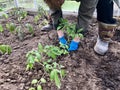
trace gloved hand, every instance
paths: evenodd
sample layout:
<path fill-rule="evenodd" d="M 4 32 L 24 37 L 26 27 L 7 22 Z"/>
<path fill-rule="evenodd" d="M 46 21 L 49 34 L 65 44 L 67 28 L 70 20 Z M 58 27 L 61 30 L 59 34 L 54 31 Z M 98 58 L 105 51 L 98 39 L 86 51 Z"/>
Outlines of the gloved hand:
<path fill-rule="evenodd" d="M 67 41 L 64 36 L 63 36 L 59 38 L 59 42 L 62 44 L 66 45 L 67 43 Z"/>
<path fill-rule="evenodd" d="M 69 51 L 74 51 L 78 49 L 79 43 L 80 42 L 76 42 L 72 40 L 69 46 L 68 52 Z"/>

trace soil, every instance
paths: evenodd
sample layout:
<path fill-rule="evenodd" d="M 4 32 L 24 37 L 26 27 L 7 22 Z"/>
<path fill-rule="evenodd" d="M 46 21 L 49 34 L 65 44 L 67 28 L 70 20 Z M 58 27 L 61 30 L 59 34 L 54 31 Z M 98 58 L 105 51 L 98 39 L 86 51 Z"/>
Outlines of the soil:
<path fill-rule="evenodd" d="M 60 57 L 58 63 L 59 63 L 65 66 L 66 73 L 67 73 L 66 77 L 62 80 L 62 85 L 60 90 L 120 90 L 120 32 L 119 30 L 115 31 L 117 32 L 113 38 L 113 40 L 110 45 L 108 51 L 105 56 L 101 56 L 95 53 L 93 49 L 94 46 L 96 41 L 98 29 L 97 28 L 97 23 L 96 19 L 93 19 L 90 25 L 90 29 L 88 34 L 86 36 L 81 42 L 78 50 L 74 52 L 70 52 L 68 55 L 64 55 Z M 43 45 L 58 45 L 57 32 L 54 30 L 47 32 L 42 32 L 40 29 L 39 24 L 35 24 L 33 20 L 34 19 L 33 15 L 29 15 L 24 19 L 22 21 L 22 25 L 26 24 L 24 23 L 29 23 L 33 25 L 35 31 L 35 35 L 33 36 L 28 33 L 30 32 L 25 31 L 25 37 L 23 41 L 18 40 L 18 38 L 13 34 L 12 34 L 6 30 L 2 33 L 0 33 L 0 44 L 6 44 L 11 46 L 12 48 L 12 52 L 10 55 L 4 54 L 6 55 L 0 55 L 0 90 L 27 90 L 31 85 L 32 87 L 31 82 L 33 78 L 39 79 L 43 72 L 42 71 L 39 67 L 35 68 L 34 70 L 26 71 L 26 53 L 31 50 L 37 48 L 38 43 L 40 43 Z M 12 16 L 7 19 L 1 19 L 0 22 L 5 28 L 5 23 L 12 22 L 16 24 L 16 25 L 20 25 L 19 24 L 14 16 Z M 54 83 L 48 83 L 41 86 L 43 86 L 43 90 L 58 90 Z M 64 16 L 64 18 L 66 18 L 71 22 L 76 22 L 77 17 L 73 16 Z M 43 19 L 40 19 L 38 23 L 42 23 Z"/>

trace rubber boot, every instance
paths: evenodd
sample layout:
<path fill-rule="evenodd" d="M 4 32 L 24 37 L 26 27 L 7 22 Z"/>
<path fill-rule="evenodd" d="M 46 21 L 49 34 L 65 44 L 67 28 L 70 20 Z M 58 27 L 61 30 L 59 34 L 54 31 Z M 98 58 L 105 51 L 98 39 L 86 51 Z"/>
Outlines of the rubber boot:
<path fill-rule="evenodd" d="M 111 40 L 111 39 L 115 33 L 115 32 L 117 25 L 118 24 L 108 24 L 101 22 L 97 23 L 99 24 L 99 28 L 97 41 L 94 47 L 94 51 L 99 54 L 102 55 L 103 55 L 108 51 L 109 43 Z"/>
<path fill-rule="evenodd" d="M 60 23 L 60 19 L 63 18 L 62 12 L 61 8 L 60 10 L 50 10 L 51 12 L 50 19 L 49 17 L 48 23 L 49 21 L 48 25 L 42 27 L 41 30 L 42 31 L 48 31 L 53 30 L 57 30 L 57 26 L 58 27 Z"/>
<path fill-rule="evenodd" d="M 47 19 L 48 21 L 48 25 L 43 26 L 41 29 L 41 31 L 49 31 L 53 29 L 53 25 L 52 20 L 50 15 Z"/>

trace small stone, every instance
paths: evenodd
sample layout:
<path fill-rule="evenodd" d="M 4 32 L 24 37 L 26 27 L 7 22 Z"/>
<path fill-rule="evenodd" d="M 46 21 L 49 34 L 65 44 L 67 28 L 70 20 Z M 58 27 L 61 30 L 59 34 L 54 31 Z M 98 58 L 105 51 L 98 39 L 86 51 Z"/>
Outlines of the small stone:
<path fill-rule="evenodd" d="M 117 79 L 120 80 L 120 76 L 118 76 Z"/>
<path fill-rule="evenodd" d="M 16 83 L 18 81 L 14 80 L 9 81 L 12 83 Z"/>
<path fill-rule="evenodd" d="M 32 72 L 29 72 L 28 75 L 32 75 Z"/>
<path fill-rule="evenodd" d="M 12 80 L 10 79 L 6 79 L 6 82 L 10 82 Z"/>
<path fill-rule="evenodd" d="M 0 84 L 3 84 L 4 82 L 4 80 L 2 79 L 0 79 Z"/>
<path fill-rule="evenodd" d="M 4 60 L 4 64 L 8 64 L 9 62 L 9 60 Z"/>
<path fill-rule="evenodd" d="M 6 73 L 5 76 L 7 77 L 11 74 L 8 73 Z"/>
<path fill-rule="evenodd" d="M 25 85 L 26 84 L 22 83 L 18 86 L 21 88 L 18 89 L 23 90 Z"/>
<path fill-rule="evenodd" d="M 108 88 L 107 88 L 106 90 L 112 90 Z"/>
<path fill-rule="evenodd" d="M 25 82 L 26 80 L 27 79 L 23 78 L 22 77 L 21 82 Z"/>
<path fill-rule="evenodd" d="M 26 85 L 25 90 L 28 90 L 30 88 L 27 86 Z"/>

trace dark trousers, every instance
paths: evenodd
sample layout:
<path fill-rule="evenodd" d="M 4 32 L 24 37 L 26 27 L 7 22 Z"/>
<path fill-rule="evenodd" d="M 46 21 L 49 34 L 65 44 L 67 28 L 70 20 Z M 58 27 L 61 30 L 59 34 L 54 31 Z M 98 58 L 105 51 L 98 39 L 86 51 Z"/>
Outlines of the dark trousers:
<path fill-rule="evenodd" d="M 99 0 L 97 6 L 97 20 L 101 22 L 103 22 L 109 24 L 115 24 L 116 22 L 115 18 L 114 20 L 113 17 L 113 4 L 112 0 Z"/>

